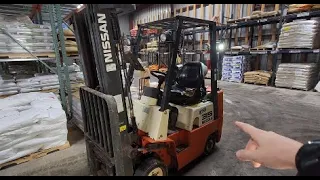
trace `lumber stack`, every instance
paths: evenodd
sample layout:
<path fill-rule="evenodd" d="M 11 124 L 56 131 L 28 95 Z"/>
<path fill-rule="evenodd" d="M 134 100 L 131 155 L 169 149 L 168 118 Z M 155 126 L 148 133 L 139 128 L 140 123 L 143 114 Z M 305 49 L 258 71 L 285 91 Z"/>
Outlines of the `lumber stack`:
<path fill-rule="evenodd" d="M 288 13 L 293 13 L 307 11 L 312 10 L 314 5 L 316 9 L 317 8 L 317 4 L 290 4 L 288 9 Z"/>
<path fill-rule="evenodd" d="M 279 14 L 281 12 L 277 10 L 274 11 L 267 12 L 259 11 L 253 11 L 250 17 L 250 19 L 254 19 L 266 17 L 275 16 Z"/>
<path fill-rule="evenodd" d="M 260 71 L 251 71 L 244 73 L 244 83 L 248 83 L 259 84 L 268 85 L 269 81 L 271 77 L 272 72 L 259 70 Z"/>

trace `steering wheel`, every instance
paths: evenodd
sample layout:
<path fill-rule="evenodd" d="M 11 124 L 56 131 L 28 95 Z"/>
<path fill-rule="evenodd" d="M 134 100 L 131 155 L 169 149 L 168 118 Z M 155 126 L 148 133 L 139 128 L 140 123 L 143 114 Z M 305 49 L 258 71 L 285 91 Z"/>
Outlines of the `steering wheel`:
<path fill-rule="evenodd" d="M 158 78 L 158 88 L 160 91 L 161 86 L 165 80 L 166 73 L 159 71 L 151 71 L 150 74 L 157 78 Z"/>
<path fill-rule="evenodd" d="M 159 79 L 159 80 L 165 78 L 166 74 L 166 73 L 159 71 L 151 71 L 150 74 Z"/>

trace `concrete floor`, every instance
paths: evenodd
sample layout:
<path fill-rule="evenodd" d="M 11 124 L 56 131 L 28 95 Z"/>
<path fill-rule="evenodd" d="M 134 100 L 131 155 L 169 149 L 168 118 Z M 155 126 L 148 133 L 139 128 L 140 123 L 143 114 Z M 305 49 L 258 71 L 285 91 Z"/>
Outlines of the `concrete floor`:
<path fill-rule="evenodd" d="M 287 171 L 273 170 L 265 168 L 254 169 L 250 163 L 242 162 L 238 161 L 235 156 L 235 152 L 244 147 L 248 139 L 248 136 L 236 128 L 233 123 L 237 120 L 249 123 L 255 126 L 266 130 L 270 130 L 303 142 L 312 139 L 319 138 L 320 132 L 319 126 L 320 108 L 320 93 L 285 89 L 252 85 L 223 82 L 219 82 L 219 86 L 224 92 L 224 124 L 221 142 L 217 144 L 216 151 L 211 155 L 204 158 L 200 158 L 178 173 L 173 175 L 200 176 L 247 176 L 270 175 L 274 176 L 281 175 L 295 175 L 296 171 Z M 5 169 L 0 171 L 0 176 L 7 175 L 66 175 L 83 176 L 89 174 L 86 159 L 86 155 L 84 142 L 82 134 L 76 129 L 72 128 L 69 134 L 72 146 L 68 149 L 50 154 L 40 159 Z"/>

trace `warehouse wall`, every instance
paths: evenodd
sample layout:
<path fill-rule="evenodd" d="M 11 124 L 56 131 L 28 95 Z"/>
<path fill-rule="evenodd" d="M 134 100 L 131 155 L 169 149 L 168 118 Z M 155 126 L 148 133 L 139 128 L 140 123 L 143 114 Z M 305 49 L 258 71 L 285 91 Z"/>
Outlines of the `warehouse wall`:
<path fill-rule="evenodd" d="M 168 18 L 170 17 L 171 9 L 170 4 L 154 4 L 147 8 L 140 10 L 142 11 L 136 12 L 134 13 L 133 18 L 133 26 L 135 26 L 138 24 L 140 24 L 154 21 L 163 19 Z"/>
<path fill-rule="evenodd" d="M 202 19 L 211 20 L 213 16 L 220 16 L 220 22 L 225 24 L 228 19 L 227 18 L 223 18 L 222 13 L 226 17 L 231 18 L 232 13 L 234 19 L 237 15 L 236 14 L 236 4 L 211 4 L 211 6 L 208 4 L 204 4 L 203 9 L 203 13 L 201 13 L 201 8 L 197 8 L 194 17 L 194 10 L 190 8 L 188 15 L 186 10 L 185 12 L 185 7 L 189 6 L 193 6 L 193 4 L 173 4 L 173 10 L 177 10 L 175 14 L 178 15 L 193 17 Z M 133 25 L 135 26 L 139 24 L 155 21 L 170 17 L 171 8 L 169 4 L 156 4 L 137 12 L 133 13 Z M 239 18 L 242 17 L 247 16 L 251 14 L 251 10 L 248 9 L 248 4 L 239 4 L 240 9 L 241 13 L 239 14 Z M 239 37 L 241 32 L 244 36 L 244 30 L 240 30 L 238 35 Z M 208 35 L 205 35 L 204 40 L 208 39 Z M 184 7 L 184 12 L 179 13 L 180 8 L 182 11 Z M 212 6 L 212 10 L 208 9 Z M 201 36 L 199 35 L 197 39 Z"/>
<path fill-rule="evenodd" d="M 162 19 L 165 17 L 169 17 L 170 16 L 169 12 L 171 12 L 171 8 L 169 4 L 156 4 L 149 7 L 138 12 L 135 12 L 133 18 L 135 26 L 137 24 L 139 24 L 149 22 Z M 214 15 L 218 15 L 218 9 L 220 9 L 220 17 L 222 17 L 222 12 L 224 12 L 224 16 L 231 17 L 231 14 L 234 14 L 236 10 L 236 4 L 212 4 L 213 10 Z M 213 17 L 209 17 L 209 5 L 205 3 L 204 8 L 204 19 L 210 20 Z M 238 4 L 240 5 L 241 13 L 240 17 L 246 16 L 247 14 L 247 8 L 248 4 Z M 192 4 L 173 4 L 173 9 L 178 9 L 194 5 Z M 181 15 L 193 17 L 194 11 L 195 10 L 190 10 L 188 15 L 185 11 Z M 201 11 L 199 7 L 197 10 L 196 8 L 196 18 L 201 18 Z M 226 22 L 226 19 L 223 21 Z M 178 12 L 177 15 L 179 14 Z"/>
<path fill-rule="evenodd" d="M 198 4 L 195 13 L 193 7 L 194 4 L 173 4 L 173 8 L 172 11 L 175 11 L 175 15 L 179 15 L 192 17 L 209 20 L 212 20 L 213 16 L 219 16 L 220 23 L 226 24 L 229 19 L 236 19 L 247 16 L 251 16 L 253 4 L 203 4 L 203 10 L 201 9 L 200 4 Z M 162 19 L 170 16 L 171 8 L 169 4 L 155 4 L 150 7 L 134 13 L 133 18 L 133 23 L 135 27 L 135 25 Z M 264 25 L 262 28 L 262 33 L 263 35 L 262 40 L 262 44 L 268 43 L 271 39 L 271 25 Z M 237 36 L 239 45 L 244 44 L 246 32 L 246 28 L 239 28 Z M 253 47 L 257 46 L 258 27 L 254 27 L 254 36 Z M 265 6 L 265 11 L 270 11 L 274 9 L 274 5 L 272 6 Z M 208 40 L 208 34 L 204 34 L 203 40 Z M 200 40 L 200 34 L 198 34 L 195 40 Z M 235 31 L 232 32 L 232 37 L 235 38 Z M 230 46 L 234 46 L 234 41 L 232 41 Z M 227 39 L 229 37 L 229 30 L 227 34 L 226 33 Z M 189 11 L 186 10 L 186 7 L 189 7 Z M 240 9 L 239 14 L 237 9 Z"/>
<path fill-rule="evenodd" d="M 130 24 L 129 19 L 129 15 L 127 14 L 125 15 L 119 16 L 118 21 L 119 21 L 119 25 L 121 30 L 121 34 L 129 35 L 130 33 L 129 22 Z"/>

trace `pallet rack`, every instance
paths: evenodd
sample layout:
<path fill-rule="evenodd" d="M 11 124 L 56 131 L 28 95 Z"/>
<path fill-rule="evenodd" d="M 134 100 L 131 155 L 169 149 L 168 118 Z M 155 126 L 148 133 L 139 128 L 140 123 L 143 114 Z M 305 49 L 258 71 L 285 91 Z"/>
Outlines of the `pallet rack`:
<path fill-rule="evenodd" d="M 299 19 L 309 19 L 315 17 L 320 17 L 320 10 L 315 10 L 306 12 L 302 12 L 290 14 L 286 14 L 288 9 L 283 3 L 279 7 L 281 11 L 280 15 L 269 17 L 265 17 L 254 19 L 249 19 L 245 21 L 241 22 L 229 23 L 226 25 L 218 26 L 216 31 L 229 31 L 229 37 L 224 40 L 228 40 L 229 49 L 231 48 L 232 35 L 231 35 L 233 30 L 236 30 L 240 28 L 251 28 L 250 41 L 247 41 L 251 47 L 253 43 L 253 33 L 254 29 L 253 27 L 266 25 L 271 24 L 275 24 L 279 23 L 279 27 L 275 35 L 275 40 L 277 44 L 278 42 L 277 37 L 279 37 L 282 25 L 286 22 Z M 320 70 L 320 49 L 273 49 L 271 50 L 264 50 L 234 51 L 228 50 L 224 52 L 224 54 L 231 55 L 267 55 L 271 57 L 272 63 L 272 67 L 271 86 L 275 86 L 275 80 L 278 64 L 282 62 L 278 60 L 281 55 L 298 54 L 317 54 L 316 61 Z M 187 34 L 202 33 L 209 32 L 208 29 L 198 29 L 196 30 L 192 30 L 184 33 Z"/>
<path fill-rule="evenodd" d="M 25 49 L 28 56 L 24 56 L 21 58 L 4 58 L 0 59 L 0 63 L 16 62 L 37 61 L 44 66 L 46 70 L 50 70 L 52 72 L 56 73 L 58 76 L 60 88 L 59 89 L 59 93 L 62 106 L 66 113 L 68 118 L 72 118 L 72 104 L 71 87 L 68 69 L 68 67 L 71 63 L 71 59 L 77 59 L 80 57 L 68 57 L 65 46 L 65 39 L 63 31 L 62 24 L 67 25 L 69 29 L 71 29 L 68 25 L 63 19 L 61 9 L 61 4 L 48 4 L 43 6 L 49 13 L 49 18 L 52 31 L 54 48 L 54 52 L 52 57 L 40 58 L 36 53 L 32 53 L 26 48 L 16 39 L 3 29 L 1 29 L 3 33 L 10 37 L 14 41 L 18 44 L 17 45 Z M 35 17 L 35 22 L 42 24 L 41 13 L 37 13 Z M 51 61 L 53 60 L 56 64 L 56 71 L 49 66 L 45 61 Z M 57 39 L 59 35 L 59 40 Z M 58 29 L 58 32 L 55 30 Z"/>

